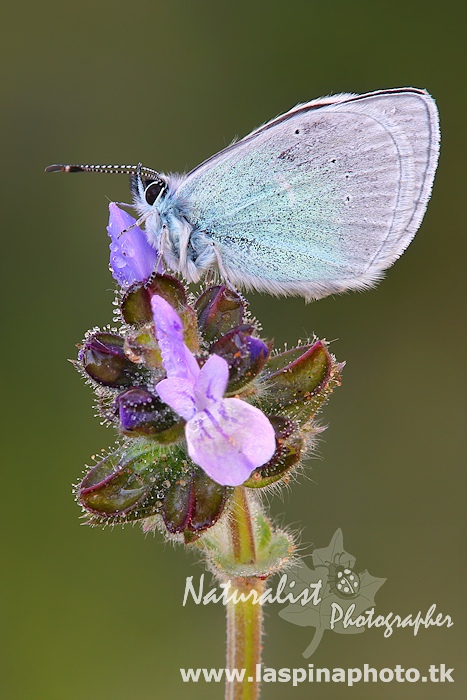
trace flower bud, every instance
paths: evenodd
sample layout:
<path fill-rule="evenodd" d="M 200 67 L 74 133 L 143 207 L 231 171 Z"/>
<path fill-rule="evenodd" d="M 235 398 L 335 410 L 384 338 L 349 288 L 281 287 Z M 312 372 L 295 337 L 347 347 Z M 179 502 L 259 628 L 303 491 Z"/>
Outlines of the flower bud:
<path fill-rule="evenodd" d="M 135 225 L 137 221 L 125 211 L 120 208 L 112 201 L 109 205 L 109 224 L 107 228 L 108 234 L 111 240 L 110 245 L 110 268 L 113 276 L 120 286 L 127 287 L 137 282 L 145 281 L 151 276 L 157 261 L 157 251 L 149 244 L 145 232 Z"/>

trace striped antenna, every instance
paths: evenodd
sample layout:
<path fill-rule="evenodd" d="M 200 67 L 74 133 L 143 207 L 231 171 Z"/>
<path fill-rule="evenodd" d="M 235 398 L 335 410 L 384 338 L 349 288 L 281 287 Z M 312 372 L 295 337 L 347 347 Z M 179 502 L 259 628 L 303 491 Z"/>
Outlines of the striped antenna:
<path fill-rule="evenodd" d="M 79 165 L 71 164 L 54 164 L 45 168 L 45 172 L 63 172 L 67 173 L 78 172 L 91 172 L 115 174 L 137 174 L 144 179 L 157 181 L 161 179 L 159 173 L 152 169 L 143 166 L 140 162 L 137 166 L 133 165 L 93 165 L 83 164 Z"/>

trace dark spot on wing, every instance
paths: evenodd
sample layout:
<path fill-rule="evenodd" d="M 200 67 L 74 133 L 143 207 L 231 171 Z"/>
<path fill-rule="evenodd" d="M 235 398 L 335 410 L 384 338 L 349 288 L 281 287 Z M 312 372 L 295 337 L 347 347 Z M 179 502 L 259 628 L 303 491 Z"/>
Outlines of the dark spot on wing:
<path fill-rule="evenodd" d="M 293 147 L 290 147 L 282 152 L 278 155 L 278 159 L 280 160 L 292 162 L 295 160 L 295 156 L 293 153 Z"/>
<path fill-rule="evenodd" d="M 299 143 L 295 143 L 280 153 L 277 157 L 280 161 L 281 160 L 289 162 L 293 162 L 296 160 L 297 156 L 300 152 L 301 147 Z"/>

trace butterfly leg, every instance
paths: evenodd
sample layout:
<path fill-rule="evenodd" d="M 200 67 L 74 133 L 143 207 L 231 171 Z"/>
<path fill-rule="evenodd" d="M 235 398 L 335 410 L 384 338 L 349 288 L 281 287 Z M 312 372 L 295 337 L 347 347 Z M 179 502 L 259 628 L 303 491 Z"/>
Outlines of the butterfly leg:
<path fill-rule="evenodd" d="M 241 293 L 229 279 L 228 275 L 223 264 L 220 250 L 217 247 L 215 243 L 212 243 L 212 247 L 214 252 L 219 273 L 226 285 L 230 290 L 240 297 L 242 301 L 246 304 L 248 303 Z"/>
<path fill-rule="evenodd" d="M 124 202 L 115 202 L 109 198 L 107 198 L 109 202 L 115 204 L 120 207 L 126 207 L 132 209 L 134 209 L 134 204 L 132 204 Z"/>
<path fill-rule="evenodd" d="M 208 269 L 205 275 L 204 280 L 206 286 L 210 286 L 214 283 L 216 274 L 214 269 L 210 268 L 212 269 Z"/>
<path fill-rule="evenodd" d="M 154 273 L 158 273 L 162 274 L 165 268 L 164 263 L 164 250 L 166 246 L 168 237 L 168 233 L 167 226 L 164 224 L 162 227 L 159 243 L 159 248 L 157 252 L 157 257 L 156 264 L 154 268 Z"/>
<path fill-rule="evenodd" d="M 150 215 L 153 212 L 148 212 L 142 216 L 136 221 L 128 227 L 123 230 L 118 234 L 117 238 L 119 238 L 124 234 L 136 227 L 140 227 L 146 220 Z"/>

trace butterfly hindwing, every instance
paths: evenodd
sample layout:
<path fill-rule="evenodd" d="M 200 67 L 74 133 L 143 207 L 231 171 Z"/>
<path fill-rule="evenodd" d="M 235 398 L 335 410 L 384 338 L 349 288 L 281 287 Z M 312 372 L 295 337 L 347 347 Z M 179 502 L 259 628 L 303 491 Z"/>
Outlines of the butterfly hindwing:
<path fill-rule="evenodd" d="M 362 96 L 343 95 L 300 105 L 214 156 L 187 175 L 177 193 L 191 202 L 190 223 L 208 234 L 216 245 L 229 278 L 235 284 L 278 293 L 298 293 L 310 298 L 318 298 L 334 292 L 370 286 L 401 254 L 413 237 L 422 219 L 431 190 L 438 153 L 438 121 L 434 101 L 422 90 L 403 89 L 377 92 Z"/>

